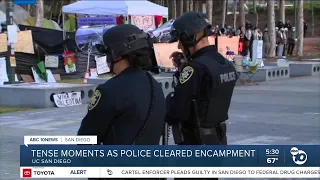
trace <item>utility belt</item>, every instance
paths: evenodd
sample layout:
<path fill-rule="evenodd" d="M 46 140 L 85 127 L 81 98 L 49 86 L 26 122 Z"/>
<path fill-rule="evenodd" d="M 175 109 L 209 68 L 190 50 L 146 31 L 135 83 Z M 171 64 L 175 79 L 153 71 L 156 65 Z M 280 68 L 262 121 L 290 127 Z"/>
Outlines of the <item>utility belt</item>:
<path fill-rule="evenodd" d="M 201 128 L 188 127 L 181 125 L 183 124 L 178 124 L 172 125 L 172 130 L 175 143 L 175 144 L 204 145 L 206 144 L 211 145 L 209 144 L 216 145 L 225 145 L 227 144 L 226 133 L 226 124 L 225 122 L 221 122 L 210 128 L 206 128 L 200 127 Z"/>

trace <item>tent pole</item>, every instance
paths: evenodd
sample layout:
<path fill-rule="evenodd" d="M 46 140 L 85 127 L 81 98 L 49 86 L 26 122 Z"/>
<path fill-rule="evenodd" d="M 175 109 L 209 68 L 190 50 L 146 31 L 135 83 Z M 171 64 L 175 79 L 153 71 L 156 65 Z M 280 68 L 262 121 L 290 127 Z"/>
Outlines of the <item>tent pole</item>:
<path fill-rule="evenodd" d="M 4 83 L 8 84 L 12 84 L 15 83 L 15 69 L 16 63 L 12 63 L 11 64 L 11 59 L 13 62 L 17 61 L 14 59 L 15 57 L 14 47 L 12 43 L 8 43 L 7 46 L 7 53 L 8 51 L 6 62 L 6 67 L 8 78 L 9 81 Z M 8 0 L 6 4 L 6 25 L 5 25 L 7 29 L 6 28 L 7 34 L 8 41 L 10 32 L 8 32 L 8 26 L 14 25 L 13 16 L 13 12 L 14 4 L 13 0 Z M 17 33 L 16 31 L 15 33 Z"/>
<path fill-rule="evenodd" d="M 63 26 L 62 24 L 63 28 L 63 40 L 67 39 L 66 38 L 66 34 L 65 23 L 65 13 L 62 13 L 62 20 Z"/>

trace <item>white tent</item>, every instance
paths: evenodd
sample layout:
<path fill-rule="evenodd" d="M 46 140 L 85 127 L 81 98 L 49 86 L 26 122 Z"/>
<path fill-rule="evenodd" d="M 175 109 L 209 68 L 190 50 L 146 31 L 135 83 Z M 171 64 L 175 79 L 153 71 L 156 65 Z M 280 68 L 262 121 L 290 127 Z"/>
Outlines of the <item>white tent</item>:
<path fill-rule="evenodd" d="M 98 15 L 137 15 L 135 16 L 151 15 L 168 16 L 168 8 L 153 3 L 146 0 L 109 0 L 82 0 L 65 6 L 64 5 L 62 9 L 63 13 L 81 14 Z"/>

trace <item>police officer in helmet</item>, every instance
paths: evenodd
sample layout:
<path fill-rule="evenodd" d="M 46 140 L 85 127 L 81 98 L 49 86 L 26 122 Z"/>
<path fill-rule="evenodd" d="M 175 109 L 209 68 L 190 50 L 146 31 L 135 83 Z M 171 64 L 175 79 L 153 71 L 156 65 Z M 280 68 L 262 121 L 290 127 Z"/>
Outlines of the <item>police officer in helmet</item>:
<path fill-rule="evenodd" d="M 172 98 L 170 107 L 166 117 L 166 122 L 172 125 L 179 124 L 181 134 L 180 143 L 175 139 L 175 144 L 186 145 L 227 145 L 226 128 L 225 122 L 228 118 L 228 112 L 235 84 L 237 80 L 236 71 L 232 64 L 217 51 L 216 47 L 209 44 L 208 36 L 211 26 L 203 13 L 193 12 L 187 12 L 175 20 L 171 34 L 172 38 L 178 42 L 178 48 L 181 49 L 188 59 L 187 63 L 180 74 L 179 82 L 175 89 L 174 95 Z"/>
<path fill-rule="evenodd" d="M 151 64 L 148 40 L 148 36 L 137 27 L 133 25 L 123 24 L 111 28 L 103 34 L 103 44 L 98 45 L 99 52 L 103 52 L 107 57 L 107 62 L 111 70 L 116 76 L 112 78 L 105 83 L 98 86 L 96 89 L 89 105 L 87 114 L 83 119 L 77 135 L 96 135 L 99 144 L 112 145 L 158 145 L 161 137 L 165 114 L 166 109 L 165 104 L 165 100 L 161 86 L 148 72 L 142 71 Z"/>

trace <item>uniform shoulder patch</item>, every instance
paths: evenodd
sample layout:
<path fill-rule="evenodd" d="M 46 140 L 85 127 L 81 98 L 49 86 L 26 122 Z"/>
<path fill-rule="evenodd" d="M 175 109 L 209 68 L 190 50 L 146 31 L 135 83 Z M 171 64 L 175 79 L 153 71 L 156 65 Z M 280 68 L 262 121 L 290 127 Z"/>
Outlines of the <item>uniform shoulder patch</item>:
<path fill-rule="evenodd" d="M 90 111 L 94 109 L 97 105 L 99 102 L 101 98 L 101 92 L 99 90 L 95 90 L 95 91 L 92 98 L 91 97 L 90 102 L 88 106 L 88 110 Z"/>
<path fill-rule="evenodd" d="M 192 76 L 194 72 L 194 69 L 190 66 L 186 66 L 182 71 L 180 74 L 180 76 L 179 80 L 180 84 L 183 84 L 187 82 Z"/>

